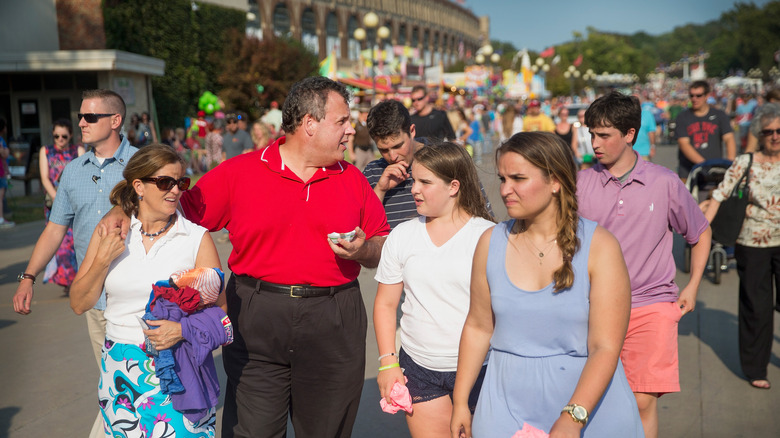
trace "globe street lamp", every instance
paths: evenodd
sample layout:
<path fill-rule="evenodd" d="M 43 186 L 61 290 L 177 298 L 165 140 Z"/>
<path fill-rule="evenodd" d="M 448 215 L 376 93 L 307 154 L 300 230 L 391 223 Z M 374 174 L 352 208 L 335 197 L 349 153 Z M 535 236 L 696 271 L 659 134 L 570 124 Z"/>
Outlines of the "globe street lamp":
<path fill-rule="evenodd" d="M 372 11 L 365 14 L 362 21 L 364 28 L 357 28 L 353 33 L 354 38 L 359 41 L 366 41 L 371 51 L 371 60 L 372 66 L 371 70 L 372 88 L 372 104 L 376 97 L 376 74 L 375 72 L 377 63 L 378 47 L 379 42 L 390 37 L 390 30 L 385 26 L 377 27 L 379 23 L 379 18 L 377 14 Z"/>
<path fill-rule="evenodd" d="M 592 81 L 595 80 L 596 76 L 593 70 L 588 68 L 583 76 L 583 78 L 590 87 L 592 87 Z"/>
<path fill-rule="evenodd" d="M 576 67 L 571 64 L 563 74 L 565 78 L 570 79 L 570 94 L 573 99 L 574 96 L 574 83 L 576 79 L 580 76 L 580 72 L 576 68 Z"/>
<path fill-rule="evenodd" d="M 546 75 L 550 69 L 550 65 L 546 63 L 544 58 L 540 57 L 535 60 L 535 62 L 531 67 L 531 71 L 535 74 L 540 73 L 542 80 L 542 88 L 539 95 L 544 94 L 546 88 Z"/>

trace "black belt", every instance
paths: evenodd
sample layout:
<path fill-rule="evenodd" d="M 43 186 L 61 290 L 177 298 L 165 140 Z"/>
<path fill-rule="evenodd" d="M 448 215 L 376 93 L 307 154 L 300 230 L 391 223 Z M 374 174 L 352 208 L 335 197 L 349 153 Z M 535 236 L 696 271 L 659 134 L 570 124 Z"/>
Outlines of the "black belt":
<path fill-rule="evenodd" d="M 317 297 L 332 296 L 343 290 L 355 287 L 360 287 L 357 279 L 343 285 L 328 287 L 320 287 L 308 285 L 287 285 L 272 283 L 256 279 L 252 277 L 243 275 L 236 275 L 237 281 L 247 286 L 253 287 L 256 292 L 261 290 L 271 292 L 287 295 L 294 298 L 302 298 Z"/>

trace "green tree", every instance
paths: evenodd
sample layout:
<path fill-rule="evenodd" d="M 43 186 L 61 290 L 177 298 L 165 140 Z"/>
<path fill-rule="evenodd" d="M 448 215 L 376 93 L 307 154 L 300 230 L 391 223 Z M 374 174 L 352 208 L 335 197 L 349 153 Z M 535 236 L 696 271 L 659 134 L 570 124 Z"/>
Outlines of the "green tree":
<path fill-rule="evenodd" d="M 165 76 L 152 78 L 153 92 L 160 126 L 182 126 L 184 116 L 195 114 L 199 96 L 206 90 L 217 91 L 217 78 L 219 70 L 219 55 L 223 51 L 227 41 L 226 31 L 233 29 L 244 30 L 246 20 L 245 12 L 204 3 L 198 3 L 195 9 L 189 0 L 104 0 L 103 7 L 107 47 L 159 58 L 166 62 Z"/>
<path fill-rule="evenodd" d="M 318 58 L 298 42 L 283 38 L 278 38 L 261 41 L 254 37 L 246 36 L 243 32 L 235 31 L 229 32 L 228 41 L 221 57 L 220 70 L 218 81 L 221 90 L 218 94 L 229 108 L 244 110 L 254 119 L 261 117 L 263 108 L 268 108 L 271 101 L 283 102 L 293 84 L 308 76 L 318 74 Z M 262 92 L 257 86 L 262 85 Z"/>

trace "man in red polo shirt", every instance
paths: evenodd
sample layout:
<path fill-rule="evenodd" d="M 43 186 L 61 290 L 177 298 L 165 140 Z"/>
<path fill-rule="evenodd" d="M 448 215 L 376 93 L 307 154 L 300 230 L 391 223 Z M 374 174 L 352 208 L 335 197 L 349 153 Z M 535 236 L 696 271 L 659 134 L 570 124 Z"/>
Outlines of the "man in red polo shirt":
<path fill-rule="evenodd" d="M 213 231 L 227 228 L 233 248 L 227 264 L 233 273 L 226 290 L 229 316 L 236 330 L 234 343 L 223 348 L 224 367 L 228 378 L 222 425 L 222 437 L 280 437 L 285 435 L 289 413 L 297 438 L 349 437 L 355 420 L 364 379 L 367 318 L 357 279 L 361 266 L 377 267 L 383 242 L 389 231 L 384 208 L 359 170 L 342 159 L 349 137 L 355 133 L 349 121 L 348 93 L 342 85 L 323 77 L 310 77 L 294 85 L 283 106 L 283 128 L 287 136 L 258 151 L 237 156 L 206 173 L 190 191 L 184 193 L 180 201 L 185 217 Z M 353 232 L 354 238 L 331 241 L 327 234 Z"/>

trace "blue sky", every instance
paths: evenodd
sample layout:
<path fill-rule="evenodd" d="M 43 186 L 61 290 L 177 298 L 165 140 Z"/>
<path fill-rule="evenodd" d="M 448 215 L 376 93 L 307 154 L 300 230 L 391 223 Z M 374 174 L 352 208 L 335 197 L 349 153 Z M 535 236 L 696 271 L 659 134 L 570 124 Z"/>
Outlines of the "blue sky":
<path fill-rule="evenodd" d="M 464 5 L 479 16 L 488 15 L 491 19 L 491 39 L 512 42 L 518 49 L 527 48 L 531 50 L 540 51 L 549 46 L 572 40 L 572 31 L 581 31 L 586 38 L 586 28 L 590 26 L 602 31 L 630 34 L 641 31 L 656 35 L 670 31 L 675 27 L 690 23 L 701 24 L 718 19 L 723 12 L 733 9 L 735 1 L 731 0 L 574 0 L 466 0 Z M 771 0 L 741 1 L 762 6 Z"/>

